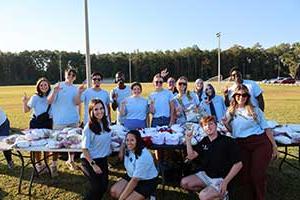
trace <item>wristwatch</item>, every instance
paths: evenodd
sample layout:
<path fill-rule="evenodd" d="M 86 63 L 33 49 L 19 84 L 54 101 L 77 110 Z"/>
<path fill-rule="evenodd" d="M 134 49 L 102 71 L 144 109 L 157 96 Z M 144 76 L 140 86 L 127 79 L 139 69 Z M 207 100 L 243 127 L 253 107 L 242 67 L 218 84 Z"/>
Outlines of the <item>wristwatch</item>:
<path fill-rule="evenodd" d="M 93 159 L 90 163 L 91 166 L 92 164 L 92 166 L 96 164 L 94 160 Z"/>

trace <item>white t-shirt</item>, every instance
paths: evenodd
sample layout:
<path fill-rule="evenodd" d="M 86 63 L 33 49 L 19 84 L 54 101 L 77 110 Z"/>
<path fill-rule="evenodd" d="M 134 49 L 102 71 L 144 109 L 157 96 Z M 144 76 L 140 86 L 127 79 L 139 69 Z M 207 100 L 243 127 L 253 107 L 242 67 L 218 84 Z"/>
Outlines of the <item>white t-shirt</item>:
<path fill-rule="evenodd" d="M 233 118 L 230 123 L 231 123 L 232 131 L 232 136 L 235 138 L 244 138 L 253 135 L 259 135 L 263 133 L 264 133 L 264 129 L 269 128 L 269 126 L 265 118 L 264 114 L 259 107 L 254 107 L 254 110 L 257 115 L 257 120 L 256 120 L 251 116 L 249 116 L 247 110 L 244 108 L 238 108 L 235 112 L 234 116 L 231 116 L 227 110 L 226 115 L 226 117 L 230 119 L 233 117 Z"/>
<path fill-rule="evenodd" d="M 49 105 L 47 101 L 47 97 L 45 96 L 41 97 L 35 94 L 30 98 L 30 99 L 27 104 L 27 106 L 31 108 L 32 112 L 33 115 L 37 116 L 47 111 L 47 109 Z M 51 117 L 52 116 L 51 107 L 48 113 Z"/>
<path fill-rule="evenodd" d="M 227 109 L 224 101 L 223 97 L 219 96 L 220 95 L 215 95 L 215 96 L 212 100 L 212 102 L 214 106 L 216 114 L 217 121 L 219 121 L 219 123 L 224 116 L 225 116 L 226 110 Z M 204 108 L 205 112 L 210 115 L 211 115 L 210 105 L 205 102 L 205 100 L 201 102 L 200 106 Z"/>
<path fill-rule="evenodd" d="M 141 155 L 136 160 L 136 156 L 133 152 L 129 151 L 129 155 L 127 156 L 125 155 L 124 161 L 124 165 L 126 169 L 127 173 L 130 178 L 135 177 L 141 180 L 149 180 L 154 178 L 158 176 L 158 172 L 155 166 L 152 155 L 151 154 L 146 148 L 143 148 Z"/>
<path fill-rule="evenodd" d="M 246 86 L 248 89 L 251 96 L 251 102 L 255 107 L 259 107 L 258 100 L 255 98 L 257 97 L 262 93 L 263 93 L 262 89 L 259 86 L 255 81 L 249 80 L 243 80 L 243 82 L 242 84 Z M 228 90 L 228 96 L 230 101 L 232 97 L 235 89 L 237 86 L 237 84 L 235 82 Z"/>

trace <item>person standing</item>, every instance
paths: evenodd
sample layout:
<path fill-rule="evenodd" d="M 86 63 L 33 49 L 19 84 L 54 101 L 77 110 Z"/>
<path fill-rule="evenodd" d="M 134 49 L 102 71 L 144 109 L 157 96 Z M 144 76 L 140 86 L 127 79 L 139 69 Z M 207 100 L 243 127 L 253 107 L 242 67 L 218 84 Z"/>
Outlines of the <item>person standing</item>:
<path fill-rule="evenodd" d="M 92 99 L 89 104 L 88 112 L 89 114 L 89 121 L 85 126 L 83 130 L 82 139 L 82 153 L 81 157 L 82 165 L 85 176 L 87 176 L 90 183 L 91 188 L 87 194 L 85 200 L 97 200 L 101 199 L 107 190 L 108 184 L 108 163 L 107 158 L 111 153 L 111 132 L 109 128 L 109 123 L 106 116 L 105 107 L 104 103 L 99 99 Z"/>
<path fill-rule="evenodd" d="M 124 99 L 121 104 L 120 115 L 125 116 L 124 125 L 128 130 L 132 130 L 140 128 L 146 128 L 147 126 L 148 112 L 148 103 L 146 99 L 141 96 L 142 90 L 142 85 L 138 82 L 134 82 L 131 86 L 132 95 L 131 96 Z"/>
<path fill-rule="evenodd" d="M 125 76 L 123 72 L 120 71 L 116 73 L 115 78 L 115 83 L 117 83 L 117 87 L 115 87 L 112 91 L 111 89 L 110 96 L 111 106 L 114 111 L 117 111 L 117 124 L 124 125 L 124 116 L 122 116 L 120 115 L 121 103 L 123 100 L 131 95 L 131 90 L 129 86 L 127 85 L 125 85 Z"/>
<path fill-rule="evenodd" d="M 178 93 L 178 91 L 176 87 L 176 82 L 174 78 L 173 77 L 169 77 L 167 81 L 168 86 L 168 90 L 172 92 L 175 97 Z"/>
<path fill-rule="evenodd" d="M 205 100 L 199 105 L 204 108 L 205 112 L 209 115 L 215 116 L 217 121 L 220 122 L 222 122 L 221 121 L 225 115 L 226 109 L 227 109 L 223 98 L 222 96 L 216 95 L 215 89 L 214 88 L 211 84 L 207 84 L 205 88 Z"/>
<path fill-rule="evenodd" d="M 206 96 L 205 94 L 204 87 L 204 83 L 202 79 L 199 78 L 195 81 L 194 90 L 193 92 L 197 95 L 199 102 L 199 103 L 203 103 L 201 102 L 204 101 Z"/>
<path fill-rule="evenodd" d="M 37 128 L 41 128 L 52 129 L 53 124 L 51 110 L 51 104 L 48 104 L 47 98 L 51 90 L 51 85 L 49 81 L 44 77 L 43 77 L 39 79 L 38 80 L 36 84 L 36 92 L 32 97 L 28 98 L 25 92 L 24 95 L 22 99 L 23 105 L 23 112 L 26 113 L 30 111 L 32 111 L 32 119 L 30 120 L 29 127 L 31 129 Z M 56 153 L 52 153 L 53 155 L 53 161 L 51 167 L 50 165 L 51 175 L 53 177 L 58 176 L 57 167 L 57 162 L 58 154 Z M 35 152 L 35 160 L 38 162 L 36 166 L 37 171 L 40 172 L 46 169 L 44 165 L 43 165 L 39 162 L 41 159 L 41 152 Z M 40 123 L 36 120 L 38 116 L 44 113 L 47 112 L 51 116 L 50 119 L 45 122 L 40 122 Z"/>
<path fill-rule="evenodd" d="M 76 106 L 75 98 L 78 93 L 77 88 L 73 83 L 76 79 L 76 71 L 73 69 L 65 69 L 65 81 L 57 83 L 53 90 L 50 94 L 47 99 L 48 103 L 52 105 L 53 127 L 54 130 L 60 130 L 69 127 L 74 128 L 78 127 L 79 119 L 79 110 L 77 104 Z M 75 170 L 76 166 L 74 162 L 74 153 L 69 153 L 69 157 L 66 163 L 70 170 Z"/>
<path fill-rule="evenodd" d="M 164 126 L 169 125 L 174 123 L 173 114 L 174 107 L 172 101 L 173 97 L 173 93 L 168 90 L 163 88 L 163 78 L 160 74 L 156 74 L 153 79 L 153 84 L 155 88 L 155 91 L 150 94 L 149 97 L 149 110 L 152 115 L 152 118 L 151 127 L 162 126 Z"/>
<path fill-rule="evenodd" d="M 268 124 L 261 109 L 258 107 L 254 107 L 251 102 L 251 95 L 247 86 L 240 84 L 235 88 L 230 105 L 226 113 L 226 117 L 223 119 L 223 123 L 232 134 L 240 148 L 243 165 L 241 172 L 241 184 L 249 187 L 254 200 L 265 200 L 266 182 L 266 173 L 270 160 L 276 158 L 278 154 L 276 142 L 273 137 L 273 133 Z"/>
<path fill-rule="evenodd" d="M 83 84 L 78 89 L 78 93 L 75 99 L 76 104 L 79 105 L 82 101 L 84 104 L 84 126 L 88 121 L 88 108 L 89 102 L 93 99 L 101 99 L 102 101 L 105 105 L 106 116 L 108 116 L 110 122 L 111 117 L 110 116 L 110 109 L 109 102 L 110 104 L 109 96 L 108 92 L 105 90 L 101 88 L 101 83 L 103 79 L 103 75 L 102 74 L 98 72 L 94 72 L 92 75 L 92 87 L 90 88 L 85 89 Z"/>
<path fill-rule="evenodd" d="M 4 111 L 0 108 L 0 136 L 9 136 L 10 126 L 10 122 L 6 115 Z M 9 169 L 12 169 L 14 167 L 14 163 L 13 163 L 11 150 L 6 150 L 8 151 L 3 151 L 4 156 L 7 162 L 7 165 Z"/>
<path fill-rule="evenodd" d="M 256 82 L 251 80 L 244 80 L 240 71 L 239 68 L 235 67 L 233 67 L 230 71 L 230 80 L 235 82 L 234 83 L 229 89 L 225 88 L 224 93 L 225 102 L 226 106 L 229 106 L 232 98 L 233 94 L 234 91 L 237 86 L 242 84 L 246 86 L 248 89 L 251 96 L 250 95 L 251 102 L 253 106 L 258 107 L 263 111 L 265 106 L 264 103 L 263 92 L 262 90 Z"/>

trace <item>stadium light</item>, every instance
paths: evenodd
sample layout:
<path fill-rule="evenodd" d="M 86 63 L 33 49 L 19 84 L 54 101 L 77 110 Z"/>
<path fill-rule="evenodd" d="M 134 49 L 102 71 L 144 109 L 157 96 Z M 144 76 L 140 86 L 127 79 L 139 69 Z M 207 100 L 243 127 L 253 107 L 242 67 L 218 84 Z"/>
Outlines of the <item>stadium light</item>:
<path fill-rule="evenodd" d="M 220 59 L 220 55 L 221 51 L 220 48 L 220 44 L 221 32 L 217 32 L 219 33 L 216 33 L 216 35 L 218 38 L 218 82 L 219 84 L 221 80 L 220 69 L 220 64 L 221 66 Z"/>

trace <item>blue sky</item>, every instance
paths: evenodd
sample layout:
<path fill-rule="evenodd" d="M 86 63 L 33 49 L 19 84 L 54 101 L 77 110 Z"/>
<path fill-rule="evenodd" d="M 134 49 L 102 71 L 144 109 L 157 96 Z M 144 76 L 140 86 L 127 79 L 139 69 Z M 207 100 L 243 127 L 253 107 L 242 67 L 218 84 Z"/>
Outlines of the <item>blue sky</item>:
<path fill-rule="evenodd" d="M 141 51 L 170 50 L 178 50 L 196 44 L 202 49 L 212 49 L 217 48 L 216 32 L 221 32 L 221 48 L 226 49 L 236 44 L 249 48 L 258 42 L 265 48 L 284 43 L 300 42 L 300 28 L 299 24 L 300 14 L 300 0 L 253 0 L 249 1 L 237 0 L 120 0 L 89 0 L 89 14 L 90 46 L 92 53 L 105 53 L 121 51 L 126 52 L 131 52 L 137 49 Z M 38 50 L 43 49 L 85 52 L 84 23 L 84 0 L 0 0 L 0 51 L 19 52 L 25 50 Z"/>

